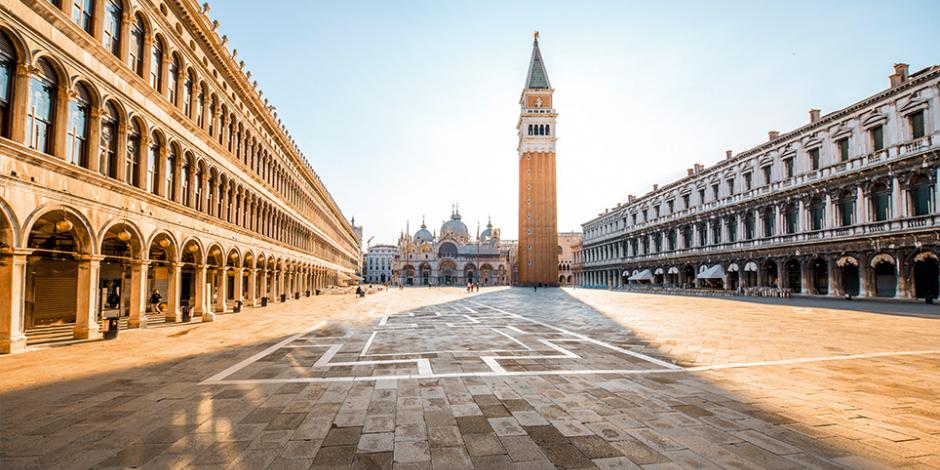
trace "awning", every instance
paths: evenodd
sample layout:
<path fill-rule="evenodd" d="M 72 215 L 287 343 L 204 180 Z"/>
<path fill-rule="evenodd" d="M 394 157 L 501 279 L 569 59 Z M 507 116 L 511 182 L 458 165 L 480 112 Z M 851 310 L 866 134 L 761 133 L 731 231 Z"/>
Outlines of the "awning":
<path fill-rule="evenodd" d="M 679 269 L 676 267 L 670 267 L 668 270 L 668 274 L 677 274 L 679 273 Z"/>
<path fill-rule="evenodd" d="M 716 264 L 698 275 L 697 278 L 700 279 L 723 279 L 725 275 L 725 270 L 720 264 Z"/>
<path fill-rule="evenodd" d="M 748 262 L 745 266 L 744 270 L 746 271 L 744 272 L 757 272 L 758 270 L 758 266 L 753 262 Z"/>
<path fill-rule="evenodd" d="M 731 263 L 728 268 L 728 272 L 737 272 L 739 271 L 739 267 L 738 264 L 734 263 Z"/>
<path fill-rule="evenodd" d="M 649 281 L 653 280 L 653 274 L 647 269 L 646 269 L 634 275 L 629 277 L 628 280 L 633 281 Z"/>
<path fill-rule="evenodd" d="M 664 274 L 664 272 L 663 268 L 657 268 L 655 272 L 656 275 L 660 275 Z"/>

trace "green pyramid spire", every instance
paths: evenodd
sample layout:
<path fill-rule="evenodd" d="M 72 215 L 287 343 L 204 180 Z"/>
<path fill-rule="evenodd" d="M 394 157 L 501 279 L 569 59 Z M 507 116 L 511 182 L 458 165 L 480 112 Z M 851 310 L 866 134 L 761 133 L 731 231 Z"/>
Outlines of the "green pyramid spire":
<path fill-rule="evenodd" d="M 528 72 L 526 84 L 526 88 L 535 89 L 549 89 L 551 88 L 543 60 L 538 45 L 538 32 L 535 31 L 533 49 Z"/>

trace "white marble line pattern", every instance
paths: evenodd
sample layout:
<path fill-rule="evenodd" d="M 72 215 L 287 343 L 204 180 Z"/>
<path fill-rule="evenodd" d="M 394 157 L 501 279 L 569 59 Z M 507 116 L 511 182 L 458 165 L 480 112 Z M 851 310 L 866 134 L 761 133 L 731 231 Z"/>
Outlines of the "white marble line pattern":
<path fill-rule="evenodd" d="M 668 369 L 680 369 L 680 366 L 636 352 L 618 347 L 605 342 L 588 337 L 577 333 L 517 314 L 512 313 L 489 305 L 473 301 L 477 305 L 501 312 L 507 315 L 533 323 L 571 336 L 596 345 L 655 364 Z"/>
<path fill-rule="evenodd" d="M 321 356 L 311 368 L 341 366 L 352 366 L 377 365 L 403 363 L 416 363 L 418 370 L 418 376 L 425 377 L 433 375 L 429 359 L 424 358 L 414 359 L 373 360 L 369 361 L 330 362 L 333 358 L 343 347 L 345 343 L 332 344 L 329 349 Z"/>

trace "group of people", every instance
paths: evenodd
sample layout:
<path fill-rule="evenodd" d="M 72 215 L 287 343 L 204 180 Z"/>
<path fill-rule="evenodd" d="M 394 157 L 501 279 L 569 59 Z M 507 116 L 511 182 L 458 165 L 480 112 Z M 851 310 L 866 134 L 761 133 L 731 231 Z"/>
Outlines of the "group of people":
<path fill-rule="evenodd" d="M 471 281 L 468 281 L 467 286 L 467 292 L 470 293 L 475 292 L 479 292 L 479 284 Z"/>

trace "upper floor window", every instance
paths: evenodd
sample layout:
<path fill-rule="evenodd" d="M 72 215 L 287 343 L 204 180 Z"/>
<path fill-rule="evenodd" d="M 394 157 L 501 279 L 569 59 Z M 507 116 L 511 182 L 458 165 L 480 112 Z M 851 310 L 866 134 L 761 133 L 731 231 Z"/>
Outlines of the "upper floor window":
<path fill-rule="evenodd" d="M 93 32 L 94 0 L 73 0 L 72 15 L 72 21 L 85 31 L 90 34 Z"/>
<path fill-rule="evenodd" d="M 845 227 L 853 225 L 855 220 L 855 196 L 853 192 L 849 191 L 844 191 L 840 196 L 838 204 L 839 222 L 841 227 Z"/>
<path fill-rule="evenodd" d="M 909 192 L 911 201 L 911 211 L 913 216 L 920 216 L 932 213 L 932 198 L 934 189 L 929 179 L 925 175 L 920 175 L 912 182 Z"/>
<path fill-rule="evenodd" d="M 734 179 L 732 178 L 728 178 L 726 184 L 727 182 L 728 194 L 732 196 L 735 192 L 735 188 Z"/>
<path fill-rule="evenodd" d="M 737 223 L 736 218 L 733 216 L 728 219 L 727 223 L 728 231 L 728 241 L 733 242 L 737 241 Z"/>
<path fill-rule="evenodd" d="M 645 208 L 642 212 L 642 217 L 644 222 L 648 221 L 649 220 L 648 216 L 648 212 Z"/>
<path fill-rule="evenodd" d="M 121 27 L 123 16 L 123 9 L 119 0 L 107 0 L 104 13 L 104 25 L 102 41 L 103 46 L 115 56 L 119 56 L 120 52 L 120 47 Z"/>
<path fill-rule="evenodd" d="M 910 115 L 909 118 L 912 134 L 912 139 L 917 139 L 925 136 L 925 130 L 924 111 L 920 110 Z"/>
<path fill-rule="evenodd" d="M 163 80 L 162 76 L 163 72 L 163 63 L 164 51 L 161 39 L 159 37 L 154 40 L 152 48 L 152 54 L 150 72 L 150 86 L 159 92 L 163 92 Z"/>
<path fill-rule="evenodd" d="M 178 99 L 178 93 L 177 89 L 179 84 L 180 64 L 179 57 L 174 54 L 170 62 L 168 73 L 168 97 L 170 102 L 175 106 L 179 106 Z"/>
<path fill-rule="evenodd" d="M 823 224 L 825 213 L 825 207 L 823 201 L 819 198 L 813 198 L 810 203 L 810 208 L 811 230 L 820 230 L 823 228 Z"/>
<path fill-rule="evenodd" d="M 744 225 L 744 236 L 746 240 L 751 240 L 755 238 L 755 222 L 754 213 L 750 212 L 745 216 Z"/>
<path fill-rule="evenodd" d="M 745 190 L 748 191 L 752 189 L 752 174 L 749 172 L 742 174 L 743 177 L 744 185 Z"/>
<path fill-rule="evenodd" d="M 15 80 L 17 59 L 16 51 L 6 35 L 0 30 L 0 136 L 6 137 L 10 137 L 10 119 L 12 111 L 12 98 L 14 90 L 13 88 Z"/>
<path fill-rule="evenodd" d="M 167 155 L 166 166 L 166 172 L 165 193 L 167 198 L 172 201 L 177 200 L 176 186 L 177 176 L 177 172 L 178 152 L 175 145 L 170 145 Z"/>
<path fill-rule="evenodd" d="M 794 175 L 794 158 L 788 158 L 783 160 L 784 169 L 786 178 L 792 178 Z"/>
<path fill-rule="evenodd" d="M 88 133 L 90 114 L 90 97 L 86 88 L 83 84 L 77 84 L 75 88 L 75 98 L 69 102 L 69 112 L 66 147 L 66 159 L 69 163 L 83 167 L 88 167 Z"/>
<path fill-rule="evenodd" d="M 719 185 L 716 183 L 712 185 L 712 192 L 713 200 L 718 200 L 719 198 L 720 190 Z"/>
<path fill-rule="evenodd" d="M 183 87 L 182 99 L 183 101 L 183 112 L 187 117 L 191 117 L 192 99 L 193 85 L 194 79 L 192 71 L 189 71 L 184 82 Z"/>
<path fill-rule="evenodd" d="M 104 108 L 103 114 L 101 118 L 101 131 L 99 163 L 99 170 L 101 174 L 113 178 L 117 178 L 117 173 L 118 159 L 117 151 L 119 127 L 119 115 L 116 109 L 112 103 L 108 102 Z"/>
<path fill-rule="evenodd" d="M 704 204 L 705 200 L 705 189 L 699 189 L 698 194 L 699 198 L 699 202 L 700 204 Z"/>
<path fill-rule="evenodd" d="M 673 200 L 669 200 L 668 202 L 667 200 L 667 209 L 669 214 L 672 214 L 674 211 L 674 202 Z"/>
<path fill-rule="evenodd" d="M 817 146 L 817 148 L 809 149 L 808 152 L 810 167 L 813 170 L 818 170 L 820 167 L 820 150 Z"/>
<path fill-rule="evenodd" d="M 884 139 L 883 126 L 879 125 L 869 130 L 872 148 L 873 151 L 881 151 L 884 147 Z"/>
<path fill-rule="evenodd" d="M 836 141 L 836 147 L 838 159 L 841 162 L 847 161 L 849 158 L 849 139 L 846 137 Z"/>
<path fill-rule="evenodd" d="M 762 172 L 763 172 L 764 184 L 770 184 L 772 181 L 772 169 L 770 165 L 766 165 L 761 168 Z"/>
<path fill-rule="evenodd" d="M 885 221 L 890 218 L 891 192 L 887 185 L 880 183 L 872 187 L 871 192 L 871 204 L 872 214 L 875 221 Z"/>
<path fill-rule="evenodd" d="M 720 220 L 713 221 L 711 226 L 712 234 L 712 239 L 714 244 L 720 244 L 722 241 L 722 225 Z"/>
<path fill-rule="evenodd" d="M 698 226 L 698 246 L 707 246 L 707 229 L 706 224 L 702 223 Z"/>
<path fill-rule="evenodd" d="M 686 209 L 690 208 L 690 195 L 685 193 L 682 197 L 683 204 L 683 208 Z"/>
<path fill-rule="evenodd" d="M 144 26 L 143 21 L 140 15 L 136 15 L 131 29 L 128 62 L 129 67 L 139 76 L 143 76 L 144 34 Z"/>
<path fill-rule="evenodd" d="M 775 232 L 775 212 L 769 208 L 764 211 L 762 219 L 763 219 L 763 230 L 764 228 L 763 236 L 768 237 L 773 236 Z"/>
<path fill-rule="evenodd" d="M 689 248 L 692 246 L 693 236 L 693 231 L 691 227 L 688 226 L 683 229 L 682 236 L 683 234 L 683 240 L 684 248 Z"/>
<path fill-rule="evenodd" d="M 154 194 L 159 194 L 158 188 L 160 183 L 159 166 L 161 157 L 162 149 L 160 138 L 155 132 L 150 137 L 150 143 L 147 162 L 146 183 L 145 189 Z"/>
<path fill-rule="evenodd" d="M 791 203 L 786 206 L 784 216 L 785 222 L 785 226 L 786 234 L 795 234 L 798 230 L 798 226 L 799 214 L 798 209 L 796 205 Z"/>
<path fill-rule="evenodd" d="M 56 72 L 45 59 L 40 59 L 38 72 L 31 78 L 30 85 L 29 105 L 27 113 L 27 143 L 29 147 L 43 153 L 52 153 L 52 147 L 53 131 L 55 127 L 55 114 L 58 82 Z"/>
<path fill-rule="evenodd" d="M 133 186 L 140 187 L 140 182 L 139 174 L 140 164 L 141 128 L 135 119 L 131 124 L 127 138 L 125 160 L 125 182 Z"/>

